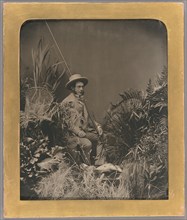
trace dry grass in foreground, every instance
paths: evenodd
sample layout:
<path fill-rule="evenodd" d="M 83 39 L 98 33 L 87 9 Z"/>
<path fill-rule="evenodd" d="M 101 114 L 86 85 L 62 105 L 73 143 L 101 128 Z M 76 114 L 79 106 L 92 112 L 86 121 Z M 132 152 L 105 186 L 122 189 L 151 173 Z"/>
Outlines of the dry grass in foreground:
<path fill-rule="evenodd" d="M 95 167 L 91 166 L 86 168 L 87 169 L 82 169 L 76 166 L 69 167 L 62 163 L 58 171 L 53 173 L 47 177 L 42 179 L 39 183 L 36 191 L 40 199 L 129 199 L 130 197 L 129 180 L 124 177 L 127 175 L 127 170 L 124 169 L 120 175 L 116 172 L 108 174 L 101 173 L 97 171 Z"/>

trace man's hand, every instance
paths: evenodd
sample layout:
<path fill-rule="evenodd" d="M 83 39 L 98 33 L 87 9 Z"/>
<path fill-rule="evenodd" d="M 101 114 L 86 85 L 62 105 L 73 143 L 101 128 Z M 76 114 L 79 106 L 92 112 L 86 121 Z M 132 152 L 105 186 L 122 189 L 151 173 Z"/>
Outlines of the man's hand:
<path fill-rule="evenodd" d="M 103 132 L 103 130 L 101 126 L 98 126 L 97 128 L 99 136 L 102 136 Z"/>
<path fill-rule="evenodd" d="M 82 138 L 86 136 L 86 133 L 83 131 L 79 131 L 78 134 L 79 137 Z"/>

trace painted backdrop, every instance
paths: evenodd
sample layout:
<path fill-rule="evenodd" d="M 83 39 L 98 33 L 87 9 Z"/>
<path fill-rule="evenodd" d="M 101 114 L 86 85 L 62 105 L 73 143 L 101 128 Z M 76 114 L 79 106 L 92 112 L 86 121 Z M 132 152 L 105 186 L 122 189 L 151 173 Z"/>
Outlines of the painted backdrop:
<path fill-rule="evenodd" d="M 147 83 L 150 77 L 153 81 L 157 73 L 160 73 L 167 64 L 167 32 L 164 25 L 160 22 L 156 20 L 84 20 L 48 20 L 47 22 L 57 43 L 67 62 L 70 68 L 73 73 L 80 73 L 84 76 L 88 77 L 89 83 L 86 89 L 86 96 L 89 108 L 93 111 L 98 121 L 102 121 L 103 117 L 111 102 L 114 103 L 119 100 L 119 93 L 121 93 L 129 88 L 139 89 L 145 91 Z M 55 45 L 52 37 L 46 25 L 45 21 L 29 21 L 23 25 L 20 33 L 21 77 L 32 72 L 32 63 L 31 50 L 37 46 L 39 40 L 43 37 L 45 41 L 53 46 L 51 60 L 59 59 L 59 52 Z M 66 94 L 63 83 L 59 91 L 59 96 L 63 99 Z"/>

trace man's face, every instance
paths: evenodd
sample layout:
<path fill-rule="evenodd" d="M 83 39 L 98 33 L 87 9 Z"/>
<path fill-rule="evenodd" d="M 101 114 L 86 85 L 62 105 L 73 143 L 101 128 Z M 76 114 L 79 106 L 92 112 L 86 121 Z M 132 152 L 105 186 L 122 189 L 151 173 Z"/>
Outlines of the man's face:
<path fill-rule="evenodd" d="M 84 83 L 79 81 L 75 83 L 74 92 L 75 94 L 79 96 L 83 96 L 84 94 Z"/>

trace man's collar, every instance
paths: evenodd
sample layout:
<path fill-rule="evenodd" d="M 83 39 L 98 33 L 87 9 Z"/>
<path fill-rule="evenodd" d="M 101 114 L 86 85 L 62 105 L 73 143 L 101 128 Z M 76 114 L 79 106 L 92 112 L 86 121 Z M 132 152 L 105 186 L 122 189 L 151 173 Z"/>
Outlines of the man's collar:
<path fill-rule="evenodd" d="M 80 96 L 76 94 L 73 93 L 73 94 L 75 97 L 76 98 L 80 101 L 82 101 L 83 103 L 84 99 L 84 96 Z"/>

